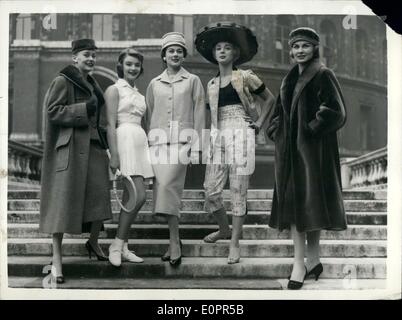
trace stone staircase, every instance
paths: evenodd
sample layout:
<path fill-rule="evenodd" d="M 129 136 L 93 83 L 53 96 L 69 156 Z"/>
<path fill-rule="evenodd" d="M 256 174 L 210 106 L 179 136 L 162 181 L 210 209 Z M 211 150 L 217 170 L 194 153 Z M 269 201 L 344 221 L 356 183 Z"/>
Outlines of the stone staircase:
<path fill-rule="evenodd" d="M 293 252 L 292 243 L 288 232 L 280 232 L 267 226 L 271 207 L 272 190 L 249 190 L 248 199 L 249 214 L 246 219 L 241 244 L 241 259 L 239 264 L 231 265 L 226 264 L 229 241 L 225 240 L 212 244 L 207 244 L 202 241 L 203 236 L 217 229 L 213 216 L 203 211 L 203 190 L 184 190 L 180 226 L 180 233 L 183 244 L 183 262 L 178 268 L 172 268 L 169 264 L 160 260 L 160 256 L 166 251 L 168 243 L 168 229 L 164 218 L 152 215 L 152 192 L 148 189 L 147 196 L 148 200 L 131 228 L 129 246 L 140 256 L 144 257 L 145 262 L 141 264 L 124 263 L 118 270 L 108 263 L 89 259 L 84 245 L 88 235 L 66 235 L 63 244 L 63 271 L 67 281 L 61 288 L 125 289 L 136 288 L 183 288 L 269 289 L 281 289 L 286 287 L 286 278 L 291 272 Z M 304 289 L 344 289 L 345 279 L 352 281 L 357 288 L 380 288 L 385 285 L 386 274 L 387 238 L 387 214 L 386 191 L 345 191 L 344 196 L 349 228 L 342 232 L 323 231 L 321 238 L 321 254 L 324 271 L 319 281 L 307 280 Z M 44 265 L 49 265 L 51 252 L 51 235 L 38 233 L 39 211 L 39 190 L 8 191 L 8 271 L 10 287 L 42 287 Z M 105 223 L 105 231 L 101 232 L 100 243 L 105 253 L 115 235 L 118 218 L 118 205 L 113 201 L 113 219 Z M 225 205 L 230 209 L 229 192 L 225 190 Z"/>

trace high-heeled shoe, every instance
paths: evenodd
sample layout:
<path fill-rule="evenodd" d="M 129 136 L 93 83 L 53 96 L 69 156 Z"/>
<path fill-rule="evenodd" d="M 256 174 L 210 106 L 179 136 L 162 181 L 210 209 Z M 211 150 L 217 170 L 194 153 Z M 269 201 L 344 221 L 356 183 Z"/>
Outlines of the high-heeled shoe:
<path fill-rule="evenodd" d="M 319 263 L 307 273 L 306 278 L 312 275 L 314 275 L 315 279 L 316 282 L 323 271 L 323 267 L 322 263 Z"/>
<path fill-rule="evenodd" d="M 54 277 L 52 275 L 53 279 L 53 282 L 54 280 L 57 284 L 61 284 L 65 283 L 65 279 L 63 275 Z"/>
<path fill-rule="evenodd" d="M 169 259 L 169 263 L 171 266 L 176 268 L 177 267 L 181 264 L 182 260 L 182 243 L 180 239 L 179 241 L 181 252 L 181 253 L 179 257 L 175 259 Z"/>
<path fill-rule="evenodd" d="M 52 273 L 52 270 L 50 270 L 49 269 L 48 274 L 51 274 L 52 277 L 52 281 L 56 282 L 57 284 L 61 284 L 65 283 L 65 279 L 63 275 L 58 276 L 54 276 Z M 52 261 L 48 264 L 51 265 L 52 265 Z"/>
<path fill-rule="evenodd" d="M 85 245 L 86 248 L 88 252 L 89 259 L 92 259 L 92 253 L 94 253 L 97 258 L 98 261 L 107 261 L 108 259 L 109 258 L 101 254 L 98 254 L 92 246 L 88 240 Z"/>
<path fill-rule="evenodd" d="M 161 255 L 161 260 L 165 262 L 170 260 L 169 250 L 162 256 Z M 179 240 L 180 248 L 182 252 L 182 242 L 183 241 Z"/>
<path fill-rule="evenodd" d="M 305 266 L 305 274 L 302 282 L 297 281 L 293 280 L 289 280 L 287 287 L 290 290 L 297 290 L 301 289 L 303 285 L 306 278 L 308 271 L 307 273 L 307 269 Z"/>

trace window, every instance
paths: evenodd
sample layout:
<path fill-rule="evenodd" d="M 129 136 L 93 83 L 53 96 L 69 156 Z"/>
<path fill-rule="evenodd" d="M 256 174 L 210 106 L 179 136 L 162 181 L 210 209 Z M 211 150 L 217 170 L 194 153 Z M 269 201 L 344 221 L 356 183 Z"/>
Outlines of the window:
<path fill-rule="evenodd" d="M 111 14 L 94 14 L 93 17 L 93 26 L 92 31 L 94 40 L 105 41 L 112 41 L 113 39 L 113 15 Z"/>
<path fill-rule="evenodd" d="M 288 40 L 292 25 L 290 16 L 278 16 L 276 22 L 275 31 L 276 29 L 275 41 L 274 45 L 276 54 L 275 55 L 275 61 L 280 64 L 289 64 L 289 55 Z"/>
<path fill-rule="evenodd" d="M 31 24 L 32 19 L 30 14 L 19 14 L 17 18 L 16 33 L 16 39 L 26 40 L 30 40 L 31 38 L 32 25 Z"/>
<path fill-rule="evenodd" d="M 356 76 L 361 77 L 365 77 L 363 78 L 369 77 L 369 66 L 368 55 L 369 47 L 367 35 L 365 31 L 360 29 L 356 31 L 356 40 L 355 44 L 356 50 L 356 63 L 355 61 L 356 69 Z"/>
<path fill-rule="evenodd" d="M 321 58 L 324 64 L 333 69 L 336 70 L 337 64 L 337 59 L 338 39 L 336 29 L 333 23 L 328 20 L 323 20 L 320 25 L 320 41 L 322 49 L 322 56 Z"/>

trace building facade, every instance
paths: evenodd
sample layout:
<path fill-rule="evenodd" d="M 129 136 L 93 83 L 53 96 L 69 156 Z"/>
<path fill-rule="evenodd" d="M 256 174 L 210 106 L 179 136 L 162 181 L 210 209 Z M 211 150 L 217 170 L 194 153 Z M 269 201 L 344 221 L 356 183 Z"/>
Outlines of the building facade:
<path fill-rule="evenodd" d="M 206 24 L 218 21 L 232 21 L 251 27 L 257 38 L 260 47 L 254 59 L 242 68 L 252 68 L 264 81 L 273 93 L 277 96 L 282 79 L 291 66 L 287 41 L 290 30 L 302 26 L 308 26 L 317 30 L 321 37 L 320 53 L 322 61 L 336 73 L 344 92 L 347 108 L 348 121 L 339 133 L 340 149 L 342 157 L 355 157 L 387 146 L 387 50 L 385 26 L 381 20 L 372 16 L 357 16 L 357 29 L 345 29 L 343 25 L 344 16 L 301 15 L 211 15 L 101 14 L 58 14 L 53 16 L 52 24 L 44 24 L 45 14 L 12 14 L 10 18 L 9 127 L 9 139 L 37 146 L 43 145 L 43 99 L 50 82 L 65 65 L 71 62 L 71 40 L 86 37 L 94 38 L 99 48 L 94 75 L 104 90 L 117 79 L 115 68 L 117 56 L 121 49 L 134 45 L 145 54 L 144 74 L 138 82 L 138 89 L 144 94 L 149 81 L 163 70 L 160 54 L 160 37 L 168 31 L 179 31 L 184 33 L 188 46 L 188 56 L 184 65 L 189 71 L 199 75 L 205 87 L 208 80 L 216 74 L 217 69 L 198 54 L 193 45 L 196 33 Z M 251 179 L 251 188 L 270 188 L 273 182 L 273 144 L 261 134 L 257 138 L 256 170 Z M 202 184 L 204 167 L 200 165 L 189 168 L 186 186 L 199 188 Z"/>

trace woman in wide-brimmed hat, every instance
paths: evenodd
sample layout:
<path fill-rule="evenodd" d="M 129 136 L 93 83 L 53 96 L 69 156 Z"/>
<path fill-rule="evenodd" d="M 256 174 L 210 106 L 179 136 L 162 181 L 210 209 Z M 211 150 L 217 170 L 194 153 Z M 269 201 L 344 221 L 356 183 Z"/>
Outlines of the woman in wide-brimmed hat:
<path fill-rule="evenodd" d="M 300 289 L 307 276 L 314 275 L 317 280 L 323 270 L 319 255 L 320 230 L 346 230 L 345 214 L 342 194 L 337 132 L 346 122 L 346 112 L 342 92 L 334 73 L 319 62 L 319 36 L 312 28 L 299 28 L 292 31 L 289 36 L 290 54 L 296 64 L 283 79 L 278 99 L 268 127 L 268 135 L 275 143 L 275 185 L 272 209 L 269 225 L 274 228 L 291 230 L 294 246 L 294 264 L 288 285 L 288 289 Z M 306 236 L 307 236 L 307 260 L 305 265 L 304 261 Z"/>
<path fill-rule="evenodd" d="M 181 263 L 182 249 L 179 233 L 179 218 L 182 192 L 184 187 L 186 172 L 188 161 L 196 162 L 199 155 L 199 139 L 202 135 L 202 130 L 205 126 L 205 93 L 199 77 L 188 72 L 182 65 L 187 54 L 187 48 L 183 34 L 176 32 L 169 32 L 162 37 L 161 57 L 166 67 L 163 73 L 151 80 L 146 93 L 148 138 L 150 146 L 151 160 L 155 176 L 154 190 L 154 213 L 166 216 L 168 221 L 170 239 L 168 251 L 162 256 L 162 261 L 168 261 L 174 268 Z"/>
<path fill-rule="evenodd" d="M 136 193 L 135 206 L 131 212 L 120 211 L 119 223 L 115 238 L 109 248 L 109 260 L 112 265 L 119 267 L 123 261 L 127 261 L 140 264 L 144 260 L 128 249 L 128 240 L 130 227 L 146 200 L 145 181 L 154 176 L 150 161 L 148 142 L 146 134 L 141 126 L 141 122 L 146 110 L 145 98 L 138 90 L 135 84 L 144 70 L 143 65 L 144 56 L 137 50 L 131 47 L 125 49 L 119 54 L 116 69 L 119 78 L 116 83 L 108 88 L 105 93 L 108 124 L 108 134 L 109 148 L 111 155 L 110 164 L 113 174 L 118 168 L 123 175 L 131 177 L 135 185 Z M 125 188 L 123 196 L 124 199 L 129 197 L 129 191 Z"/>
<path fill-rule="evenodd" d="M 228 178 L 230 183 L 232 210 L 232 232 L 228 260 L 229 265 L 240 261 L 240 248 L 239 239 L 241 235 L 244 219 L 247 213 L 247 193 L 249 182 L 249 177 L 254 170 L 255 136 L 263 124 L 274 101 L 273 96 L 256 74 L 249 70 L 236 69 L 236 66 L 251 60 L 257 51 L 258 45 L 255 37 L 249 28 L 230 22 L 221 22 L 206 26 L 197 34 L 195 42 L 197 49 L 204 58 L 218 66 L 219 74 L 208 82 L 207 98 L 211 116 L 211 135 L 210 156 L 207 164 L 204 183 L 205 193 L 205 207 L 206 211 L 213 213 L 219 225 L 219 230 L 208 235 L 204 238 L 204 242 L 213 243 L 220 239 L 230 238 L 230 230 L 227 217 L 222 198 L 222 192 Z M 258 95 L 263 101 L 261 112 L 254 101 Z"/>
<path fill-rule="evenodd" d="M 72 42 L 72 57 L 73 63 L 60 71 L 58 76 L 52 82 L 46 94 L 44 104 L 44 110 L 46 117 L 46 133 L 41 182 L 40 222 L 39 231 L 53 234 L 53 270 L 56 274 L 56 283 L 64 283 L 62 272 L 62 253 L 61 246 L 64 233 L 79 234 L 83 232 L 91 232 L 90 239 L 85 243 L 90 258 L 93 252 L 99 260 L 107 260 L 98 244 L 98 238 L 102 225 L 102 221 L 111 218 L 111 211 L 108 168 L 108 158 L 101 138 L 106 130 L 106 118 L 103 93 L 96 81 L 89 73 L 94 70 L 96 59 L 96 47 L 93 39 L 79 39 Z"/>

